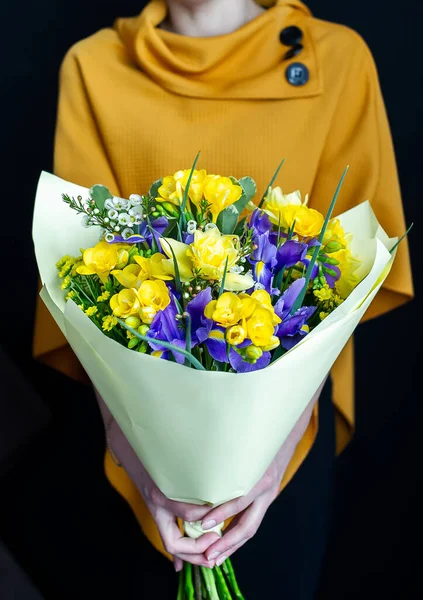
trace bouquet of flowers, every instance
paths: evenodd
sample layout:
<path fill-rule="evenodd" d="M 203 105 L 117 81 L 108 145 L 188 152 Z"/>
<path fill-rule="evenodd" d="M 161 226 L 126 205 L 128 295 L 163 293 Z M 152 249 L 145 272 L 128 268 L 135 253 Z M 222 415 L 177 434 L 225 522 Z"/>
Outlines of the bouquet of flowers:
<path fill-rule="evenodd" d="M 276 175 L 257 204 L 254 179 L 215 175 L 197 169 L 193 167 L 155 181 L 146 194 L 120 198 L 101 185 L 85 189 L 43 172 L 37 189 L 33 233 L 37 260 L 43 284 L 42 298 L 146 469 L 162 492 L 171 499 L 214 506 L 247 493 L 261 477 L 318 388 L 388 274 L 394 257 L 397 239 L 389 239 L 378 223 L 368 201 L 335 218 L 331 217 L 346 171 L 325 216 L 310 207 L 299 191 L 285 195 L 279 187 L 273 187 Z M 199 569 L 186 563 L 180 577 L 178 598 L 242 598 L 229 558 L 221 567 Z M 199 524 L 184 523 L 186 535 L 201 535 Z M 212 433 L 203 428 L 205 418 L 215 423 Z M 302 376 L 304 363 L 308 365 L 308 378 Z"/>

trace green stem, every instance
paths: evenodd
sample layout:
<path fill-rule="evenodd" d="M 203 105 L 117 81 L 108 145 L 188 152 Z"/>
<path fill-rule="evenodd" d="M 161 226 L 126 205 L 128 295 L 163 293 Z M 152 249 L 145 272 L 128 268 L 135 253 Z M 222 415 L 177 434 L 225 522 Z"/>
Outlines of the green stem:
<path fill-rule="evenodd" d="M 200 567 L 201 572 L 203 577 L 209 600 L 220 600 L 218 592 L 216 586 L 213 574 L 212 575 L 212 570 L 206 567 Z"/>
<path fill-rule="evenodd" d="M 273 184 L 276 179 L 279 172 L 284 163 L 285 159 L 282 159 L 282 160 L 276 170 L 269 184 L 266 189 L 258 206 L 258 208 L 261 208 L 266 197 L 268 193 L 269 187 L 272 187 Z"/>
<path fill-rule="evenodd" d="M 201 579 L 200 570 L 198 566 L 197 565 L 193 565 L 194 584 L 195 594 L 195 600 L 202 600 L 202 594 Z"/>
<path fill-rule="evenodd" d="M 80 285 L 76 283 L 76 282 L 73 278 L 71 281 L 71 289 L 73 289 L 78 288 L 74 291 L 77 291 L 79 295 L 80 293 L 83 294 L 88 301 L 89 303 L 93 304 L 92 300 L 91 300 Z"/>
<path fill-rule="evenodd" d="M 213 570 L 215 577 L 221 600 L 233 600 L 229 589 L 227 585 L 223 574 L 219 566 L 215 566 Z"/>
<path fill-rule="evenodd" d="M 236 579 L 235 574 L 230 558 L 228 557 L 224 563 L 224 572 L 227 573 L 228 578 L 232 589 L 235 595 L 238 600 L 245 600 L 241 592 Z"/>
<path fill-rule="evenodd" d="M 283 285 L 281 289 L 281 295 L 284 293 L 288 286 L 289 282 L 290 281 L 292 272 L 294 267 L 291 267 L 288 271 L 285 279 L 283 283 Z"/>
<path fill-rule="evenodd" d="M 188 562 L 184 562 L 185 580 L 185 592 L 187 600 L 195 600 L 194 595 L 194 588 L 192 574 L 192 564 Z"/>
<path fill-rule="evenodd" d="M 184 570 L 179 573 L 179 579 L 177 596 L 177 600 L 185 600 L 184 587 Z"/>

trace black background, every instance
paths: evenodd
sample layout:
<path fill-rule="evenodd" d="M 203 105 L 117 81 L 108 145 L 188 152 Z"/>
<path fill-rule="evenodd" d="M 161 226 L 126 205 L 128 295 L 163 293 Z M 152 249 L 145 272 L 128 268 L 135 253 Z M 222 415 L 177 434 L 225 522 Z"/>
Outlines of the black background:
<path fill-rule="evenodd" d="M 108 496 L 108 507 L 121 502 L 104 480 L 101 467 L 104 442 L 98 411 L 91 395 L 83 392 L 79 386 L 31 361 L 31 345 L 37 278 L 31 236 L 32 210 L 36 184 L 41 169 L 51 171 L 56 107 L 58 68 L 67 49 L 76 41 L 113 22 L 114 17 L 139 13 L 144 3 L 127 0 L 116 2 L 77 0 L 65 3 L 40 0 L 3 4 L 0 10 L 2 27 L 1 146 L 0 204 L 2 208 L 1 249 L 3 258 L 1 344 L 53 414 L 53 421 L 27 442 L 0 475 L 0 537 L 48 598 L 68 598 L 64 590 L 59 593 L 54 582 L 61 577 L 73 591 L 72 579 L 84 576 L 85 568 L 104 579 L 104 547 L 109 547 L 110 565 L 125 560 L 135 568 L 140 558 L 118 544 L 119 526 L 102 508 L 102 498 Z M 346 3 L 333 0 L 310 0 L 309 5 L 317 17 L 346 24 L 359 32 L 371 48 L 377 64 L 394 139 L 407 223 L 416 222 L 410 240 L 417 300 L 358 328 L 356 335 L 357 379 L 357 432 L 353 442 L 338 460 L 331 534 L 319 592 L 319 599 L 368 597 L 414 598 L 413 584 L 419 589 L 418 568 L 421 557 L 419 531 L 421 498 L 416 493 L 421 480 L 421 404 L 417 372 L 420 349 L 420 322 L 419 303 L 421 260 L 417 242 L 421 229 L 420 211 L 422 163 L 420 29 L 423 19 L 423 5 L 416 0 L 405 3 L 370 2 L 362 0 Z M 84 525 L 87 539 L 77 541 L 73 536 L 74 526 Z M 80 552 L 91 559 L 85 566 L 72 559 Z M 88 497 L 83 491 L 89 485 L 92 491 Z M 128 509 L 123 518 L 133 518 Z"/>

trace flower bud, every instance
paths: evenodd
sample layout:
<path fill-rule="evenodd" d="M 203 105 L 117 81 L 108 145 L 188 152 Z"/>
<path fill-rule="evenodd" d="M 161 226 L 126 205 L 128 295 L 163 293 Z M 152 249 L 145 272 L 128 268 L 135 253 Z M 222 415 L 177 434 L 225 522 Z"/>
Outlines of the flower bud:
<path fill-rule="evenodd" d="M 322 253 L 326 254 L 336 252 L 346 247 L 342 243 L 334 241 L 331 241 L 326 244 L 322 250 Z"/>
<path fill-rule="evenodd" d="M 140 326 L 141 322 L 139 318 L 135 316 L 131 316 L 125 319 L 125 324 L 134 329 L 136 329 Z"/>
<path fill-rule="evenodd" d="M 128 348 L 131 349 L 135 348 L 139 343 L 139 339 L 135 337 L 134 337 L 130 339 L 128 343 Z"/>
<path fill-rule="evenodd" d="M 323 263 L 333 265 L 335 266 L 339 264 L 339 262 L 337 259 L 330 257 L 325 257 L 321 259 Z"/>
<path fill-rule="evenodd" d="M 253 345 L 249 346 L 245 349 L 245 355 L 246 359 L 250 362 L 253 362 L 253 364 L 263 355 L 263 351 L 259 347 Z"/>
<path fill-rule="evenodd" d="M 137 331 L 142 335 L 147 335 L 149 330 L 149 326 L 145 324 L 143 324 L 139 326 Z"/>
<path fill-rule="evenodd" d="M 125 249 L 122 249 L 118 250 L 118 261 L 115 268 L 118 269 L 122 269 L 127 265 L 129 258 L 129 252 Z"/>
<path fill-rule="evenodd" d="M 228 328 L 226 332 L 226 339 L 229 344 L 234 346 L 238 345 L 244 341 L 246 336 L 246 332 L 245 332 L 244 328 L 239 325 L 235 325 Z"/>
<path fill-rule="evenodd" d="M 171 216 L 178 217 L 179 215 L 179 211 L 175 205 L 169 202 L 163 202 L 162 205 L 168 214 L 173 215 Z"/>
<path fill-rule="evenodd" d="M 335 270 L 328 268 L 323 267 L 323 271 L 329 275 L 333 277 L 337 277 L 338 275 L 338 274 Z"/>

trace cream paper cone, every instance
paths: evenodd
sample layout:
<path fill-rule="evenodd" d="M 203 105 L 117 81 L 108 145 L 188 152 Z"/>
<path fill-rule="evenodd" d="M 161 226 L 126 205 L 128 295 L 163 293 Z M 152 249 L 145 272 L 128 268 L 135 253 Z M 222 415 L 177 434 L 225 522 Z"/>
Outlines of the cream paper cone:
<path fill-rule="evenodd" d="M 89 191 L 47 173 L 42 173 L 37 190 L 33 226 L 35 252 L 43 285 L 41 296 L 97 389 L 122 429 L 131 445 L 157 485 L 168 498 L 188 502 L 218 504 L 247 493 L 261 477 L 328 372 L 389 273 L 393 258 L 389 251 L 397 239 L 390 239 L 380 227 L 368 201 L 339 216 L 345 231 L 353 233 L 355 251 L 362 262 L 361 282 L 344 302 L 294 348 L 265 369 L 245 374 L 201 371 L 132 351 L 105 336 L 72 301 L 65 302 L 54 263 L 64 254 L 78 254 L 80 248 L 92 247 L 98 240 L 97 228 L 83 229 L 80 217 L 60 200 L 63 193 L 88 199 Z"/>

